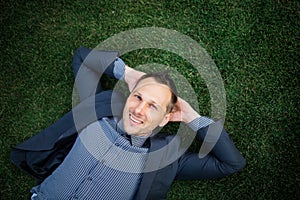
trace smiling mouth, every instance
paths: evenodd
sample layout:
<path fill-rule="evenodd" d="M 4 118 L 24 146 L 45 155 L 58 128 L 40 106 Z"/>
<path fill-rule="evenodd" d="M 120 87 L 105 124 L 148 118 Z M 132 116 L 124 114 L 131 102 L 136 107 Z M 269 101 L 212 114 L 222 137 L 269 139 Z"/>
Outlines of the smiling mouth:
<path fill-rule="evenodd" d="M 143 124 L 143 121 L 141 121 L 137 119 L 132 115 L 134 114 L 129 114 L 129 117 L 131 121 L 135 124 Z"/>

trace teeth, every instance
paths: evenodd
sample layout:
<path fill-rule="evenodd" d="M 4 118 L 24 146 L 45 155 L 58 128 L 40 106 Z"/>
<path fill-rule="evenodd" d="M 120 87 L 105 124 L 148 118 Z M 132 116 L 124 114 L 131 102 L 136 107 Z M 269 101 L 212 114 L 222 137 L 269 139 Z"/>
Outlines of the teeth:
<path fill-rule="evenodd" d="M 132 117 L 134 116 L 130 115 L 130 119 L 135 122 L 138 123 L 142 123 L 142 122 Z"/>

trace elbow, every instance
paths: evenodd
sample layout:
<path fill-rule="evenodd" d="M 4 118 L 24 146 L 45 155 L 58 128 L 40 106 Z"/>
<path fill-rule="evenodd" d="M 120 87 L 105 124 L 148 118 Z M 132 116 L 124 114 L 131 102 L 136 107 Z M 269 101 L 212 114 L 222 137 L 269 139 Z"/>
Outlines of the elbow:
<path fill-rule="evenodd" d="M 237 171 L 241 171 L 246 165 L 246 160 L 243 156 L 240 161 L 238 166 L 237 167 Z"/>
<path fill-rule="evenodd" d="M 241 158 L 235 161 L 236 162 L 231 162 L 230 164 L 228 163 L 225 165 L 223 166 L 225 167 L 224 171 L 224 175 L 230 175 L 238 172 L 242 170 L 246 165 L 246 159 L 242 157 Z"/>
<path fill-rule="evenodd" d="M 242 157 L 236 162 L 235 163 L 235 164 L 231 166 L 232 171 L 232 175 L 234 173 L 236 173 L 242 170 L 246 165 L 246 159 L 243 157 Z"/>

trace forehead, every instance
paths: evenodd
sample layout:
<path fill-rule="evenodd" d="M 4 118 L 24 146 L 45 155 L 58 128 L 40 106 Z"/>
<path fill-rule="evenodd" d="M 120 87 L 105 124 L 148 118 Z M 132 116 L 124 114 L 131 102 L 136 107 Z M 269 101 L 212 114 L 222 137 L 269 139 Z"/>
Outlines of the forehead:
<path fill-rule="evenodd" d="M 171 93 L 170 88 L 166 85 L 159 83 L 153 78 L 147 78 L 145 79 L 140 81 L 133 91 L 133 93 L 136 92 L 140 93 L 145 100 L 153 101 L 154 102 L 161 106 L 165 106 L 164 107 L 168 105 L 171 99 Z"/>

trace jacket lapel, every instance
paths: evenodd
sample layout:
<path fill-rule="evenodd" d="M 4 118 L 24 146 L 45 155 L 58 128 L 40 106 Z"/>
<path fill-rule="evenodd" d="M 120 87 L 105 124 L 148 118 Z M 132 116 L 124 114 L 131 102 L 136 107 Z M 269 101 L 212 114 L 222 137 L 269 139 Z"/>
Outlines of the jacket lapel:
<path fill-rule="evenodd" d="M 167 144 L 166 140 L 163 140 L 155 137 L 151 137 L 150 140 L 150 151 L 149 156 L 147 160 L 142 180 L 140 184 L 139 188 L 135 196 L 135 200 L 142 200 L 147 199 L 147 197 L 149 193 L 154 180 L 158 171 L 160 167 L 161 162 L 164 155 L 163 153 L 158 154 L 152 153 L 150 152 L 154 152 L 156 151 Z"/>

